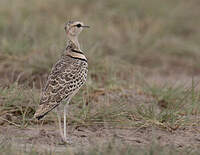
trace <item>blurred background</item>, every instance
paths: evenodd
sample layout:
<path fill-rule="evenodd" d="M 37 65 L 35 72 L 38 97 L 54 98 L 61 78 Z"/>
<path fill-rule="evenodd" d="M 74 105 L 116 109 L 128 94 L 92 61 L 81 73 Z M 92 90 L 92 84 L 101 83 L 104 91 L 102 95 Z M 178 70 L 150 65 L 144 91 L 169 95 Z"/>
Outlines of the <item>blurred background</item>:
<path fill-rule="evenodd" d="M 182 120 L 184 115 L 192 124 L 194 116 L 199 116 L 200 111 L 199 100 L 200 98 L 199 93 L 194 91 L 193 86 L 198 84 L 200 77 L 200 0 L 104 0 L 56 0 L 0 0 L 0 125 L 4 126 L 9 125 L 20 127 L 34 126 L 36 122 L 30 121 L 39 102 L 40 94 L 42 88 L 53 65 L 59 58 L 65 48 L 67 40 L 64 29 L 64 23 L 70 20 L 81 21 L 90 27 L 90 29 L 85 30 L 80 34 L 79 41 L 89 63 L 89 73 L 87 83 L 77 96 L 71 102 L 76 104 L 69 115 L 68 124 L 83 126 L 98 124 L 103 126 L 105 122 L 113 124 L 135 127 L 148 126 L 154 125 L 163 128 L 167 131 L 177 125 L 177 129 L 186 123 Z M 43 124 L 55 124 L 55 113 L 51 113 L 44 119 Z M 173 88 L 178 81 L 183 87 Z M 189 80 L 191 89 L 184 89 Z M 192 78 L 194 78 L 198 81 L 191 84 Z M 144 137 L 144 144 L 146 144 L 146 137 Z M 199 144 L 194 140 L 194 145 Z"/>

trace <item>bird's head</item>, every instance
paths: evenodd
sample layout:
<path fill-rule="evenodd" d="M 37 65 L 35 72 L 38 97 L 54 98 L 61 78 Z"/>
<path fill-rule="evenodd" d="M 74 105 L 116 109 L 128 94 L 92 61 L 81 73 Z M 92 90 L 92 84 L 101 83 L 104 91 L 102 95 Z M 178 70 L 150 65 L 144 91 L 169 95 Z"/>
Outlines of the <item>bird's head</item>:
<path fill-rule="evenodd" d="M 65 29 L 66 33 L 69 38 L 76 37 L 78 36 L 83 29 L 84 28 L 88 28 L 90 27 L 85 25 L 81 22 L 77 21 L 70 21 L 65 24 Z"/>

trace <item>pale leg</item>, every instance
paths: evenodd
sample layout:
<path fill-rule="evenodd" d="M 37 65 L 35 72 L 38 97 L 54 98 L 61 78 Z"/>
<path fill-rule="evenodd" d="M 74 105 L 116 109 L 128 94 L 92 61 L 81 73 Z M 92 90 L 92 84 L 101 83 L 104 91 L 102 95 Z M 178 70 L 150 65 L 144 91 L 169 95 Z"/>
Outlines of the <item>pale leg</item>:
<path fill-rule="evenodd" d="M 67 125 L 66 122 L 67 110 L 69 102 L 68 101 L 64 107 L 64 141 L 67 143 L 71 144 L 72 143 L 70 139 L 71 138 L 67 138 L 67 130 L 66 132 L 67 128 L 66 130 Z"/>
<path fill-rule="evenodd" d="M 63 138 L 64 138 L 62 129 L 61 120 L 61 115 L 59 114 L 61 114 L 59 110 L 59 107 L 57 107 L 56 110 L 58 119 L 59 127 L 60 134 L 63 140 Z"/>
<path fill-rule="evenodd" d="M 67 112 L 67 108 L 68 102 L 64 107 L 64 139 L 66 140 L 67 139 L 66 132 L 66 125 L 67 127 L 66 122 L 66 118 Z"/>

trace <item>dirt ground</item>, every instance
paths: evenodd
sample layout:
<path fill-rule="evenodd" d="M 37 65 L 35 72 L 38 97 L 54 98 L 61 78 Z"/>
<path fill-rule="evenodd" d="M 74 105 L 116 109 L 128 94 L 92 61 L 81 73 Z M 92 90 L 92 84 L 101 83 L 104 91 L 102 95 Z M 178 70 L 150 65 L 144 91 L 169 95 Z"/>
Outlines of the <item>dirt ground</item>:
<path fill-rule="evenodd" d="M 67 128 L 68 134 L 72 141 L 72 145 L 66 145 L 75 150 L 78 148 L 83 148 L 87 149 L 91 146 L 104 144 L 108 142 L 114 141 L 121 144 L 127 144 L 135 146 L 143 147 L 154 142 L 158 143 L 162 146 L 175 146 L 180 149 L 185 148 L 196 149 L 200 147 L 200 126 L 194 126 L 181 128 L 177 130 L 173 131 L 168 131 L 153 127 L 147 127 L 123 129 L 103 127 L 93 127 L 89 128 L 79 127 L 71 127 L 71 126 Z M 62 141 L 58 130 L 54 125 L 50 126 L 51 125 L 44 125 L 41 127 L 37 126 L 29 128 L 24 129 L 20 129 L 12 126 L 0 127 L 0 143 L 3 144 L 10 143 L 15 146 L 26 146 L 26 148 L 36 147 L 39 150 L 46 150 L 51 149 L 55 151 L 61 151 L 65 150 L 66 146 Z"/>

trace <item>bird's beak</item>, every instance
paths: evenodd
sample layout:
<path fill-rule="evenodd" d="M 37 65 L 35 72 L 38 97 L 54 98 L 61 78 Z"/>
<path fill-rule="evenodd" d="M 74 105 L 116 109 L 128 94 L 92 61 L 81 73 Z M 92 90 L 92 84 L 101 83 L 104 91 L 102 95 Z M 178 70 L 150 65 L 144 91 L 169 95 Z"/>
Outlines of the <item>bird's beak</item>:
<path fill-rule="evenodd" d="M 90 26 L 83 25 L 83 26 L 80 27 L 86 28 L 90 28 Z"/>

